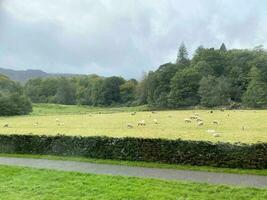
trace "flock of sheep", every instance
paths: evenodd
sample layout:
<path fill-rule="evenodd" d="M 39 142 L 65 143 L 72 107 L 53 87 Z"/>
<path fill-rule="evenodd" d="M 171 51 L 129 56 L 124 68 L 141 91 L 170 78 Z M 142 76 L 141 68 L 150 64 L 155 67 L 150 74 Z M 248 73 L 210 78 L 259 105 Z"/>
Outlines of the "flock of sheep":
<path fill-rule="evenodd" d="M 200 116 L 198 113 L 193 113 L 189 118 L 185 118 L 184 121 L 186 124 L 190 124 L 194 122 L 196 122 L 198 126 L 202 126 L 204 125 L 204 121 Z M 206 131 L 214 136 L 212 137 L 220 137 L 220 133 L 219 133 L 214 130 L 210 130 L 210 129 Z M 138 122 L 137 121 L 137 126 L 146 126 L 146 123 L 144 119 Z M 61 122 L 57 117 L 56 120 L 55 120 L 58 126 L 64 126 L 64 124 L 65 123 Z M 127 123 L 127 128 L 134 128 L 134 125 L 130 123 Z M 217 120 L 212 121 L 213 125 L 219 125 L 219 121 Z M 153 124 L 157 125 L 158 123 L 158 121 L 155 117 L 153 120 Z M 39 126 L 39 124 L 40 123 L 36 122 L 32 125 L 37 126 Z M 8 123 L 3 126 L 4 127 L 6 128 L 9 127 L 9 125 Z M 131 115 L 134 116 L 136 115 L 136 112 L 132 112 Z M 156 114 L 156 112 L 154 111 L 150 112 L 153 114 Z M 167 116 L 170 118 L 173 116 L 169 115 Z M 213 113 L 213 111 L 209 111 L 209 113 Z M 150 118 L 153 116 L 149 115 Z M 91 114 L 90 115 L 91 117 Z"/>
<path fill-rule="evenodd" d="M 198 126 L 202 126 L 204 125 L 204 121 L 203 120 L 198 113 L 195 113 L 189 117 L 184 119 L 184 122 L 188 124 L 189 123 L 193 123 L 191 122 L 196 121 Z M 210 129 L 206 131 L 214 136 L 212 137 L 220 137 L 220 133 L 219 133 L 214 130 L 210 130 Z M 146 124 L 145 120 L 142 120 L 137 123 L 137 126 L 146 126 Z M 217 120 L 213 120 L 213 125 L 219 125 L 219 121 Z M 134 125 L 130 123 L 128 123 L 127 126 L 129 128 L 134 128 Z M 158 120 L 157 119 L 153 119 L 153 123 L 156 124 L 158 124 Z M 131 114 L 132 116 L 136 115 L 136 112 L 132 112 Z M 152 111 L 152 114 L 154 114 L 157 112 Z M 213 113 L 213 111 L 209 111 L 209 113 Z M 171 118 L 172 116 L 170 115 L 167 117 Z M 148 116 L 151 117 L 151 115 Z"/>
<path fill-rule="evenodd" d="M 184 119 L 185 123 L 192 123 L 193 119 L 194 120 L 196 121 L 198 126 L 203 126 L 204 124 L 204 123 L 203 119 L 201 119 L 198 113 L 194 113 L 194 114 L 189 117 L 191 118 L 188 118 Z M 209 133 L 210 133 L 215 137 L 220 137 L 220 133 L 219 133 L 214 130 L 210 130 L 210 129 L 206 131 Z M 213 123 L 215 125 L 219 125 L 219 121 L 217 120 L 213 120 L 212 124 Z M 209 113 L 213 113 L 213 111 L 209 111 Z"/>

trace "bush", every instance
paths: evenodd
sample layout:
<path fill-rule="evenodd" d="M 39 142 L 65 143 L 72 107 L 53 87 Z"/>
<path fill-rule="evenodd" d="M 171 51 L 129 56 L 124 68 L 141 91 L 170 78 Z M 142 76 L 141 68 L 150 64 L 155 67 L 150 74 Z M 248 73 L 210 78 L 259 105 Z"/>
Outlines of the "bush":
<path fill-rule="evenodd" d="M 24 93 L 22 86 L 17 83 L 12 81 L 8 78 L 0 74 L 0 116 L 1 116 L 22 115 L 30 113 L 32 111 L 32 107 L 31 103 L 29 99 Z"/>
<path fill-rule="evenodd" d="M 89 137 L 67 136 L 60 135 L 54 136 L 20 135 L 0 135 L 0 153 L 31 154 L 42 154 L 68 156 L 77 156 L 90 158 L 109 159 L 136 161 L 161 162 L 162 163 L 177 164 L 202 165 L 219 167 L 240 168 L 263 169 L 267 169 L 267 143 L 247 144 L 214 143 L 203 141 L 189 141 L 177 140 L 155 139 L 133 138 Z"/>

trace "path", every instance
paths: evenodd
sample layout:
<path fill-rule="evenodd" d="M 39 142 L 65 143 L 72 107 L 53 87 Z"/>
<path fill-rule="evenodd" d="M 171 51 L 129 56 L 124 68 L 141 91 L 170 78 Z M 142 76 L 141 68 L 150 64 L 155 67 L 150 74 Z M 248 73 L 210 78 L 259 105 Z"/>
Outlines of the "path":
<path fill-rule="evenodd" d="M 149 168 L 139 167 L 134 167 L 119 165 L 101 164 L 97 164 L 85 162 L 68 161 L 52 160 L 40 159 L 22 158 L 0 157 L 0 165 L 20 166 L 27 167 L 39 168 L 44 169 L 50 169 L 66 171 L 71 171 L 84 173 L 101 174 L 113 175 L 128 176 L 146 178 L 152 178 L 168 180 L 177 180 L 198 182 L 202 182 L 214 184 L 224 184 L 242 186 L 256 187 L 267 188 L 267 176 L 245 175 L 231 174 L 221 173 L 217 173 L 198 171 L 183 170 L 167 169 Z"/>

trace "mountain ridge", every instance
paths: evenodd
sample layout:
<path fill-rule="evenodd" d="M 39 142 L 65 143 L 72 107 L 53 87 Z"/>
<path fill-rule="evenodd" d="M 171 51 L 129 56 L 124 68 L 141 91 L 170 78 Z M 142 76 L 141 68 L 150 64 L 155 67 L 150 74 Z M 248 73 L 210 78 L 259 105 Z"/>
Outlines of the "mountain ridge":
<path fill-rule="evenodd" d="M 60 73 L 48 73 L 44 71 L 36 69 L 18 70 L 11 69 L 5 68 L 0 68 L 0 74 L 2 74 L 9 77 L 11 79 L 18 82 L 24 83 L 28 81 L 30 79 L 36 78 L 53 77 L 61 77 L 59 76 L 68 77 L 81 76 L 84 74 L 78 74 Z"/>

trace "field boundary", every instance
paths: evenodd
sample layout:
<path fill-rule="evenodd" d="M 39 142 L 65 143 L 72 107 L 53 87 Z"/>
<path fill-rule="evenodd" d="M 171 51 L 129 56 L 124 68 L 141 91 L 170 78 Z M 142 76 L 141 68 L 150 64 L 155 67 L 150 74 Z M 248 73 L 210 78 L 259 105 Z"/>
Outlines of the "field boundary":
<path fill-rule="evenodd" d="M 90 137 L 68 136 L 59 135 L 57 136 L 19 135 L 0 135 L 0 153 L 17 154 L 47 155 L 68 156 L 73 156 L 89 158 L 123 160 L 134 161 L 157 162 L 171 164 L 177 164 L 203 166 L 221 167 L 226 168 L 259 169 L 267 169 L 267 143 L 247 144 L 214 143 L 203 141 L 168 140 L 164 139 L 123 138 L 99 137 Z"/>

